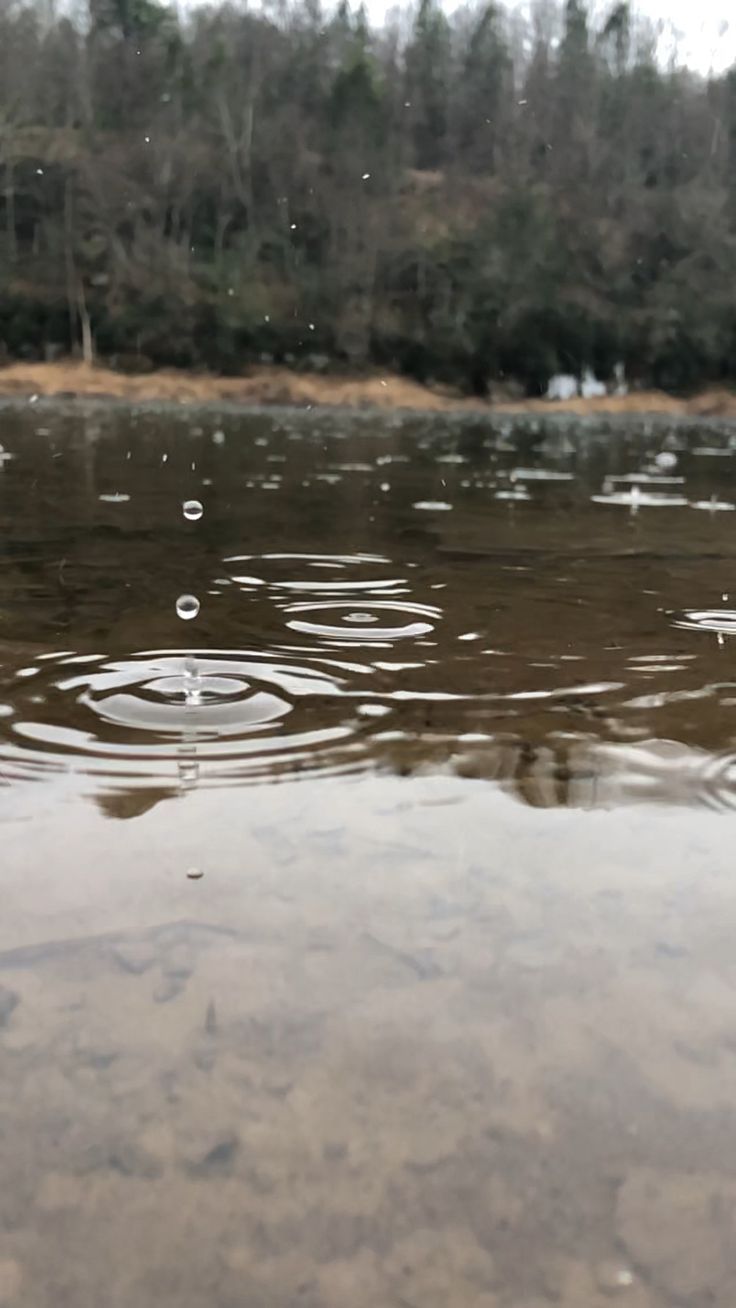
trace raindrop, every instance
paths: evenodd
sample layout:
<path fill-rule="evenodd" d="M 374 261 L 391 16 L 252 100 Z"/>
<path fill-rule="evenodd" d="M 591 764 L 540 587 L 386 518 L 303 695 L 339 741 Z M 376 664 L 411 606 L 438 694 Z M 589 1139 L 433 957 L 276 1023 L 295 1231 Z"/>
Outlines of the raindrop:
<path fill-rule="evenodd" d="M 635 1276 L 628 1267 L 620 1266 L 613 1262 L 607 1260 L 596 1268 L 595 1277 L 597 1285 L 604 1295 L 611 1296 L 622 1290 L 630 1288 L 634 1284 Z"/>
<path fill-rule="evenodd" d="M 189 521 L 197 521 L 203 516 L 203 506 L 201 502 L 197 500 L 187 500 L 183 502 L 182 510 L 184 518 Z"/>
<path fill-rule="evenodd" d="M 369 172 L 367 172 L 362 175 L 362 180 L 366 180 L 370 179 L 370 175 L 371 176 Z"/>
<path fill-rule="evenodd" d="M 189 594 L 184 594 L 179 597 L 176 602 L 176 611 L 178 616 L 183 620 L 191 620 L 197 617 L 200 609 L 200 603 L 196 596 Z"/>
<path fill-rule="evenodd" d="M 666 470 L 674 468 L 677 464 L 677 455 L 670 451 L 662 451 L 656 455 L 654 462 L 659 469 Z"/>
<path fill-rule="evenodd" d="M 213 443 L 217 445 L 224 445 L 226 438 L 225 433 L 222 429 L 218 429 L 213 433 L 212 438 Z"/>

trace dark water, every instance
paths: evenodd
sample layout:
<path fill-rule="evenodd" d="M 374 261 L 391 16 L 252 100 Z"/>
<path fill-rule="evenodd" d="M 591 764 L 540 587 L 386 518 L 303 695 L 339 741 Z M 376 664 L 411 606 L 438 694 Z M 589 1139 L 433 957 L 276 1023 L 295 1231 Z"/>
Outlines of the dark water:
<path fill-rule="evenodd" d="M 736 429 L 718 425 L 521 423 L 309 413 L 137 412 L 32 405 L 0 414 L 0 836 L 3 906 L 0 922 L 0 1304 L 52 1308 L 242 1308 L 542 1308 L 732 1306 L 736 1300 L 736 884 L 732 857 L 736 800 Z M 183 623 L 175 602 L 189 592 L 201 601 L 197 619 Z M 202 519 L 184 521 L 183 500 L 202 500 Z"/>

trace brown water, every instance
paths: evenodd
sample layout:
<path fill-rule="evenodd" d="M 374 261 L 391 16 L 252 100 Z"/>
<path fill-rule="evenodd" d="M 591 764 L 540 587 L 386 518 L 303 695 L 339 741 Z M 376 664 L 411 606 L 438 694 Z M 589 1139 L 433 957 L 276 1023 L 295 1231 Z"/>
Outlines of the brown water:
<path fill-rule="evenodd" d="M 736 1298 L 736 882 L 733 853 L 736 794 L 736 513 L 692 504 L 736 501 L 736 427 L 491 424 L 487 421 L 285 413 L 144 412 L 35 405 L 0 413 L 0 984 L 0 1305 L 75 1308 L 601 1308 L 616 1299 L 632 1308 L 732 1308 Z M 182 623 L 174 606 L 184 592 L 201 600 L 198 619 Z M 201 521 L 183 520 L 183 500 L 203 501 Z"/>

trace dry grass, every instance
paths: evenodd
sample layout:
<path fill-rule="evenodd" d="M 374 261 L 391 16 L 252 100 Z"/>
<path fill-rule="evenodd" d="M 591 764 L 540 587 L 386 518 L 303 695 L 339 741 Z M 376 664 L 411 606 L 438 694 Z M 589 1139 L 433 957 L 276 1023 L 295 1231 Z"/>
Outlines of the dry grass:
<path fill-rule="evenodd" d="M 164 370 L 145 375 L 130 375 L 67 360 L 53 363 L 12 364 L 0 370 L 0 395 L 22 397 L 31 395 L 115 398 L 137 401 L 170 401 L 184 404 L 225 401 L 249 405 L 288 404 L 300 406 L 337 406 L 393 410 L 460 411 L 549 414 L 554 412 L 587 415 L 598 413 L 651 413 L 700 416 L 736 416 L 736 394 L 722 389 L 707 391 L 691 399 L 679 399 L 656 390 L 590 400 L 578 399 L 562 402 L 539 400 L 491 403 L 461 397 L 391 374 L 349 377 L 302 374 L 278 367 L 260 367 L 239 378 Z"/>

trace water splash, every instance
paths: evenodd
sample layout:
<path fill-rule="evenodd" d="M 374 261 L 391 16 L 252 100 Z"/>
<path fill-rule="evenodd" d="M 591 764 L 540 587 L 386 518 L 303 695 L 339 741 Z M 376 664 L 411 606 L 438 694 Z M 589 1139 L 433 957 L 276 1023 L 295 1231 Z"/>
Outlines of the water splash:
<path fill-rule="evenodd" d="M 706 511 L 712 513 L 727 511 L 733 511 L 736 507 L 734 503 L 722 500 L 720 500 L 716 494 L 712 494 L 708 500 L 691 502 L 691 507 L 700 510 Z"/>
<path fill-rule="evenodd" d="M 674 508 L 688 506 L 688 500 L 683 496 L 672 494 L 645 492 L 640 489 L 639 485 L 633 485 L 630 491 L 607 491 L 602 494 L 591 496 L 591 502 L 599 504 L 628 507 L 634 515 L 642 508 Z"/>
<path fill-rule="evenodd" d="M 159 786 L 174 773 L 179 794 L 198 783 L 225 784 L 295 771 L 306 773 L 352 765 L 360 731 L 370 730 L 370 724 L 356 725 L 352 699 L 366 696 L 362 684 L 351 688 L 348 678 L 367 679 L 362 670 L 327 659 L 258 651 L 202 650 L 178 652 L 166 649 L 110 660 L 99 654 L 86 662 L 68 652 L 40 657 L 32 667 L 35 676 L 21 675 L 30 669 L 18 668 L 14 679 L 13 706 L 7 715 L 0 714 L 0 770 L 13 778 L 35 780 L 67 771 L 106 777 L 128 786 Z"/>

